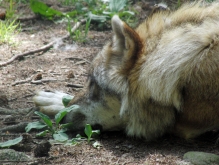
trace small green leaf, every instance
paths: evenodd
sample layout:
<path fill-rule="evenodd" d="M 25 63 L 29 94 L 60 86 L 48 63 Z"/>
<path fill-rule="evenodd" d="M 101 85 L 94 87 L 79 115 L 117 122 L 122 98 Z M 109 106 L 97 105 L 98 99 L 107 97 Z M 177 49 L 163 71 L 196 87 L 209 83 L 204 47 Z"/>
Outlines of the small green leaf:
<path fill-rule="evenodd" d="M 65 107 L 67 107 L 67 106 L 69 103 L 74 97 L 69 95 L 66 95 L 62 97 L 62 102 Z"/>
<path fill-rule="evenodd" d="M 59 113 L 55 115 L 55 119 L 56 125 L 57 127 L 58 125 L 65 115 L 69 112 L 75 109 L 78 109 L 80 107 L 77 105 L 72 105 L 72 106 L 62 109 Z"/>
<path fill-rule="evenodd" d="M 76 138 L 84 138 L 79 134 L 78 135 L 77 133 Z"/>
<path fill-rule="evenodd" d="M 37 136 L 44 137 L 48 132 L 49 134 L 49 130 L 45 130 L 37 134 L 35 135 Z"/>
<path fill-rule="evenodd" d="M 92 133 L 100 134 L 100 130 L 92 130 Z"/>
<path fill-rule="evenodd" d="M 59 11 L 56 10 L 49 7 L 44 3 L 37 0 L 31 0 L 30 3 L 30 7 L 33 12 L 37 14 L 39 14 L 49 19 L 53 19 L 54 16 L 62 16 L 63 14 Z"/>
<path fill-rule="evenodd" d="M 28 132 L 32 129 L 41 129 L 46 127 L 48 126 L 43 123 L 39 121 L 36 122 L 28 123 L 29 124 L 25 127 L 25 131 Z"/>
<path fill-rule="evenodd" d="M 77 10 L 73 10 L 75 11 L 67 12 L 68 13 L 64 14 L 66 16 L 67 15 L 71 17 L 73 17 L 77 15 L 78 14 Z"/>
<path fill-rule="evenodd" d="M 40 117 L 48 127 L 52 130 L 54 130 L 51 128 L 53 128 L 51 119 L 46 115 L 38 111 L 33 112 L 38 115 L 39 117 L 40 115 Z"/>
<path fill-rule="evenodd" d="M 22 136 L 15 139 L 6 141 L 7 142 L 0 143 L 0 147 L 3 148 L 12 146 L 17 144 L 22 141 L 23 137 Z"/>
<path fill-rule="evenodd" d="M 71 141 L 72 146 L 73 145 L 77 145 L 75 144 L 79 143 L 78 140 L 77 140 L 73 138 Z"/>
<path fill-rule="evenodd" d="M 120 1 L 116 0 L 110 0 L 109 3 L 109 8 L 111 12 L 118 12 L 122 10 L 122 8 L 123 10 L 126 5 L 127 1 L 128 0 L 118 0 Z"/>
<path fill-rule="evenodd" d="M 63 142 L 68 140 L 68 135 L 65 133 L 58 131 L 60 132 L 58 132 L 54 134 L 53 133 L 53 138 L 58 141 Z"/>
<path fill-rule="evenodd" d="M 71 129 L 73 127 L 73 123 L 71 122 L 72 123 L 61 124 L 60 128 Z"/>
<path fill-rule="evenodd" d="M 121 13 L 127 14 L 126 13 L 130 15 L 135 15 L 135 13 L 131 11 L 125 11 Z"/>
<path fill-rule="evenodd" d="M 88 18 L 95 21 L 100 22 L 105 22 L 107 20 L 108 16 L 101 16 L 93 14 L 90 12 L 88 14 Z"/>
<path fill-rule="evenodd" d="M 84 131 L 84 132 L 87 136 L 88 138 L 88 142 L 90 142 L 90 139 L 92 135 L 92 128 L 90 124 L 86 124 Z"/>

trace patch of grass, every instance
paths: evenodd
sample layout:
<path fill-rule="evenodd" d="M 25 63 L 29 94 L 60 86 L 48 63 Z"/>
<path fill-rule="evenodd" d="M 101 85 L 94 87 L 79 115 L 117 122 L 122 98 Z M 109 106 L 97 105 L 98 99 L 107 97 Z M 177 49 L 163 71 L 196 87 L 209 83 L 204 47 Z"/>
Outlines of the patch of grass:
<path fill-rule="evenodd" d="M 70 35 L 74 38 L 73 39 L 79 42 L 86 42 L 87 41 L 87 37 L 89 30 L 91 19 L 87 19 L 85 26 L 85 27 L 82 28 L 84 29 L 78 29 L 72 34 Z M 71 32 L 71 29 L 70 30 Z"/>
<path fill-rule="evenodd" d="M 61 4 L 66 6 L 73 5 L 74 5 L 77 0 L 60 0 L 58 1 L 62 3 Z"/>
<path fill-rule="evenodd" d="M 29 3 L 29 0 L 14 0 L 18 3 L 21 3 L 25 4 Z"/>
<path fill-rule="evenodd" d="M 67 28 L 71 36 L 77 41 L 82 42 L 86 41 L 88 32 L 89 31 L 89 27 L 91 23 L 95 23 L 102 31 L 105 27 L 110 26 L 110 21 L 112 17 L 116 14 L 124 20 L 129 24 L 135 22 L 134 14 L 136 14 L 134 12 L 130 10 L 130 4 L 128 0 L 119 0 L 121 1 L 114 0 L 110 0 L 107 2 L 102 1 L 104 0 L 60 0 L 61 3 L 68 5 L 74 5 L 75 9 L 73 11 L 65 13 L 59 11 L 51 8 L 49 7 L 44 3 L 38 0 L 30 0 L 30 6 L 33 12 L 40 15 L 45 18 L 52 20 L 59 18 L 63 20 L 67 20 Z M 70 30 L 71 28 L 71 22 L 75 22 L 75 20 L 81 20 L 83 19 L 88 20 L 85 26 L 81 29 L 77 30 L 73 33 L 72 34 Z"/>
<path fill-rule="evenodd" d="M 20 30 L 20 26 L 19 22 L 16 21 L 16 16 L 15 11 L 16 13 L 16 8 L 15 4 L 17 4 L 12 0 L 6 0 L 2 5 L 6 10 L 6 18 L 3 22 L 3 20 L 0 20 L 0 44 L 7 43 L 11 44 L 15 41 L 13 41 L 13 36 Z"/>
<path fill-rule="evenodd" d="M 17 23 L 14 19 L 13 21 L 6 19 L 5 21 L 1 21 L 0 19 L 0 44 L 7 43 L 13 43 L 13 35 L 16 34 L 19 29 L 19 23 Z"/>
<path fill-rule="evenodd" d="M 6 2 L 8 1 L 8 4 L 6 8 L 6 18 L 9 19 L 14 17 L 15 11 L 15 6 L 13 0 L 8 0 Z"/>

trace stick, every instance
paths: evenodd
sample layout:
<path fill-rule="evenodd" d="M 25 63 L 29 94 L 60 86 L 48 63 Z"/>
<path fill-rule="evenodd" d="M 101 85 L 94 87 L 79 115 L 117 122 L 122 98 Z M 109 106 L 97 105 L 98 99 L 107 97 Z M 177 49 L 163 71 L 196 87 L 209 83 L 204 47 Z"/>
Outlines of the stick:
<path fill-rule="evenodd" d="M 7 126 L 3 127 L 5 128 L 0 128 L 0 132 L 6 132 L 6 131 L 19 133 L 24 132 L 25 132 L 25 128 L 28 124 L 30 122 L 21 122 L 21 123 L 15 125 Z"/>
<path fill-rule="evenodd" d="M 41 80 L 31 81 L 31 84 L 41 84 L 46 82 L 50 82 L 59 81 L 60 82 L 61 81 L 65 81 L 65 80 L 51 79 L 43 79 Z"/>
<path fill-rule="evenodd" d="M 85 86 L 78 84 L 71 84 L 69 83 L 65 86 L 70 87 L 79 88 L 83 88 Z"/>
<path fill-rule="evenodd" d="M 28 78 L 25 80 L 15 81 L 17 82 L 12 83 L 12 87 L 13 86 L 20 84 L 26 83 L 31 81 L 33 79 L 34 75 L 33 75 L 29 78 Z"/>
<path fill-rule="evenodd" d="M 92 63 L 90 61 L 83 58 L 73 57 L 68 57 L 70 58 L 65 58 L 71 60 L 77 59 L 78 60 L 82 60 L 90 64 Z"/>
<path fill-rule="evenodd" d="M 0 115 L 24 115 L 32 111 L 33 109 L 32 108 L 20 109 L 14 110 L 1 107 L 0 108 Z"/>
<path fill-rule="evenodd" d="M 54 41 L 51 42 L 46 45 L 45 45 L 38 49 L 29 51 L 13 56 L 12 58 L 5 62 L 0 63 L 0 67 L 5 66 L 11 63 L 17 59 L 24 56 L 36 53 L 43 51 L 45 51 L 53 47 L 53 46 L 57 41 L 58 40 Z M 81 21 L 76 23 L 72 29 L 70 30 L 73 32 L 83 23 L 86 21 L 84 20 Z M 69 35 L 71 34 L 68 34 L 63 37 L 59 39 L 62 40 L 63 40 L 71 36 Z"/>

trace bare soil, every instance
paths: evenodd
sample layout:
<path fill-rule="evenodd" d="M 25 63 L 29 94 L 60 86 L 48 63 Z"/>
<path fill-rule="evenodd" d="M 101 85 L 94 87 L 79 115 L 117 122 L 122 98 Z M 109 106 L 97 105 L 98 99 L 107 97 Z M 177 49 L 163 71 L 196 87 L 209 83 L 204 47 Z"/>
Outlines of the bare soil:
<path fill-rule="evenodd" d="M 62 42 L 58 41 L 51 49 L 20 58 L 7 65 L 0 68 L 0 107 L 4 107 L 14 110 L 29 108 L 34 107 L 32 100 L 35 91 L 42 90 L 61 91 L 75 96 L 82 88 L 86 82 L 87 72 L 92 59 L 107 41 L 111 39 L 111 31 L 100 31 L 90 30 L 88 34 L 88 41 L 84 43 L 80 43 L 70 39 L 65 40 Z M 29 134 L 32 138 L 29 142 L 25 142 L 17 147 L 11 147 L 16 150 L 21 151 L 36 158 L 38 164 L 81 164 L 85 165 L 98 164 L 124 164 L 128 165 L 141 164 L 189 164 L 183 161 L 183 154 L 189 151 L 201 151 L 219 154 L 217 140 L 218 136 L 218 132 L 210 132 L 197 139 L 186 141 L 173 136 L 167 135 L 150 143 L 146 142 L 142 139 L 137 139 L 128 137 L 122 132 L 111 132 L 103 133 L 96 139 L 102 146 L 98 149 L 93 147 L 92 143 L 82 142 L 74 146 L 67 146 L 60 144 L 54 144 L 50 147 L 47 142 L 48 138 L 40 139 L 35 139 L 35 131 Z M 13 37 L 13 44 L 9 44 L 5 43 L 0 45 L 0 63 L 5 61 L 18 54 L 28 51 L 37 49 L 47 44 L 52 41 L 57 40 L 67 34 L 65 23 L 57 23 L 40 18 L 21 21 L 21 31 Z M 0 115 L 0 128 L 23 122 L 29 122 L 39 120 L 34 118 L 33 113 L 18 115 Z M 20 131 L 16 132 L 4 131 L 0 133 L 0 142 L 17 137 L 21 135 L 28 136 Z M 30 10 L 27 5 L 19 5 L 17 12 L 22 16 L 32 16 L 34 15 Z M 143 15 L 147 16 L 147 11 L 141 13 L 138 19 L 142 19 Z M 14 164 L 28 164 L 28 162 L 14 162 Z M 48 1 L 52 4 L 57 8 L 58 4 Z M 10 122 L 6 122 L 8 117 Z"/>

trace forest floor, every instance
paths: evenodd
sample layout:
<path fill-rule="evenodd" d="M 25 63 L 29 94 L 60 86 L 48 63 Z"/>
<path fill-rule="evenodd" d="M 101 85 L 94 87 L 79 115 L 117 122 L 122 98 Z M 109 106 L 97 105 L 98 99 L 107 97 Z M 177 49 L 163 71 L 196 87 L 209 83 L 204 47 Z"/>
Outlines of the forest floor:
<path fill-rule="evenodd" d="M 32 99 L 35 92 L 40 90 L 61 91 L 75 96 L 83 87 L 86 82 L 87 73 L 90 63 L 95 55 L 100 51 L 104 44 L 111 39 L 112 34 L 110 30 L 104 31 L 89 30 L 88 35 L 88 41 L 84 43 L 77 42 L 71 39 L 58 40 L 68 34 L 65 23 L 57 23 L 43 19 L 35 19 L 25 20 L 21 21 L 21 31 L 13 37 L 13 44 L 9 44 L 5 43 L 0 45 L 0 64 L 19 54 L 33 50 L 36 50 L 53 41 L 57 41 L 51 49 L 31 54 L 21 57 L 6 65 L 0 67 L 0 107 L 6 108 L 15 111 L 22 109 L 30 109 L 29 113 L 25 114 L 0 114 L 0 128 L 4 128 L 14 124 L 18 124 L 24 122 L 28 122 L 37 121 L 34 116 L 32 108 L 34 105 Z M 33 157 L 37 164 L 83 164 L 88 165 L 95 164 L 124 164 L 129 165 L 138 164 L 188 164 L 183 159 L 183 155 L 189 151 L 200 151 L 219 154 L 217 141 L 218 135 L 216 132 L 210 132 L 197 139 L 186 141 L 170 135 L 167 135 L 150 143 L 146 142 L 142 139 L 137 139 L 128 137 L 122 132 L 110 132 L 102 133 L 96 140 L 102 145 L 98 149 L 93 147 L 92 143 L 82 142 L 75 145 L 71 145 L 53 144 L 48 152 L 48 156 L 35 155 L 36 146 L 43 141 L 47 141 L 49 138 L 39 139 L 35 138 L 36 131 L 29 134 L 33 139 L 28 143 L 31 147 L 14 147 L 14 149 L 25 153 Z M 0 142 L 15 138 L 26 134 L 21 131 L 15 132 L 11 131 L 4 131 L 0 133 Z M 34 15 L 26 5 L 20 5 L 17 11 L 23 15 Z M 20 162 L 14 162 L 14 164 L 28 164 L 29 162 L 24 163 Z M 13 162 L 4 162 L 9 164 Z"/>

